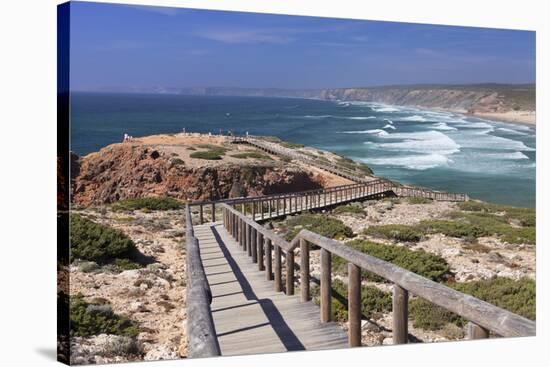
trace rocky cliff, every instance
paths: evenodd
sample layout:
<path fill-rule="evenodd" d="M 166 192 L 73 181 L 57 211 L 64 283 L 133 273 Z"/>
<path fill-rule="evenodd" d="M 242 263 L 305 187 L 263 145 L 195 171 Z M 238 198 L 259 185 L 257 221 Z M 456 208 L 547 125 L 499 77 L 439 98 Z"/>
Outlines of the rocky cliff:
<path fill-rule="evenodd" d="M 189 166 L 175 162 L 170 154 L 154 147 L 116 144 L 84 157 L 73 156 L 72 169 L 72 202 L 83 205 L 111 203 L 117 200 L 150 196 L 168 196 L 184 200 L 204 200 L 277 193 L 314 189 L 322 187 L 322 178 L 312 173 L 291 165 L 279 165 L 270 163 L 249 165 L 221 164 L 210 166 Z"/>

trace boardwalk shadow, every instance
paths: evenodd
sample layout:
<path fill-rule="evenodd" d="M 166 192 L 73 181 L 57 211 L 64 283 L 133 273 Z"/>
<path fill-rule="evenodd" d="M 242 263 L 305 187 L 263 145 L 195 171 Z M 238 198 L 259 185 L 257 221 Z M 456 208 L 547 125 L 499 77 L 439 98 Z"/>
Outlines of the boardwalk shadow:
<path fill-rule="evenodd" d="M 259 299 L 253 290 L 250 284 L 221 238 L 220 234 L 213 225 L 211 228 L 215 238 L 219 245 L 221 250 L 237 279 L 247 300 L 256 301 L 261 307 L 271 326 L 284 346 L 289 351 L 305 350 L 305 347 L 302 343 L 290 328 L 277 308 L 270 299 Z"/>

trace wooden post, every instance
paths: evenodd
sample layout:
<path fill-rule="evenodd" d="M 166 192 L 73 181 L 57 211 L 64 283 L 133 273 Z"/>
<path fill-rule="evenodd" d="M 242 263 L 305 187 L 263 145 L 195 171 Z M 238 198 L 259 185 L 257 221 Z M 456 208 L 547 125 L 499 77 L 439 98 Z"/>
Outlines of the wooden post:
<path fill-rule="evenodd" d="M 246 209 L 244 201 L 241 205 L 241 210 L 243 214 L 246 214 Z"/>
<path fill-rule="evenodd" d="M 246 248 L 248 256 L 252 256 L 252 248 L 251 244 L 252 232 L 252 227 L 245 223 L 246 237 Z"/>
<path fill-rule="evenodd" d="M 213 203 L 211 204 L 212 216 L 212 222 L 215 222 L 216 221 L 215 212 L 215 203 Z"/>
<path fill-rule="evenodd" d="M 251 230 L 251 248 L 252 262 L 255 263 L 257 262 L 257 230 L 253 228 Z"/>
<path fill-rule="evenodd" d="M 282 291 L 282 279 L 281 258 L 281 248 L 277 245 L 275 245 L 274 250 L 274 278 L 275 276 L 274 282 L 275 290 L 279 292 Z"/>
<path fill-rule="evenodd" d="M 271 206 L 271 199 L 268 199 L 268 218 L 271 218 L 271 211 L 272 213 Z"/>
<path fill-rule="evenodd" d="M 256 239 L 257 247 L 257 254 L 258 270 L 262 271 L 265 269 L 264 264 L 264 239 L 263 234 L 258 231 L 257 232 L 257 241 Z"/>
<path fill-rule="evenodd" d="M 300 238 L 300 255 L 301 259 L 300 266 L 300 272 L 301 294 L 301 301 L 306 302 L 310 300 L 310 264 L 309 257 L 310 253 L 309 244 L 306 240 Z"/>
<path fill-rule="evenodd" d="M 260 201 L 261 213 L 261 218 L 263 221 L 264 217 L 264 201 L 262 200 Z"/>
<path fill-rule="evenodd" d="M 286 204 L 287 198 L 285 195 L 283 198 L 283 214 L 286 214 Z"/>
<path fill-rule="evenodd" d="M 322 247 L 321 252 L 321 277 L 320 281 L 321 293 L 320 301 L 321 315 L 321 322 L 329 322 L 331 318 L 331 253 Z"/>
<path fill-rule="evenodd" d="M 272 247 L 271 240 L 267 238 L 266 237 L 265 244 L 265 255 L 266 279 L 269 280 L 273 280 L 272 265 Z"/>
<path fill-rule="evenodd" d="M 252 206 L 252 218 L 255 222 L 256 219 L 255 216 L 256 208 L 255 201 L 253 201 L 251 202 Z"/>
<path fill-rule="evenodd" d="M 279 216 L 280 199 L 278 198 L 274 199 L 276 200 L 276 215 Z"/>
<path fill-rule="evenodd" d="M 294 293 L 294 252 L 293 250 L 286 252 L 286 295 L 293 295 Z"/>
<path fill-rule="evenodd" d="M 404 344 L 408 342 L 408 291 L 401 287 L 394 283 L 393 290 L 393 344 Z"/>
<path fill-rule="evenodd" d="M 199 205 L 200 209 L 199 212 L 200 220 L 200 224 L 203 224 L 204 223 L 203 214 L 203 205 L 201 204 Z"/>
<path fill-rule="evenodd" d="M 349 321 L 348 340 L 350 347 L 354 347 L 361 346 L 361 269 L 356 265 L 348 262 L 348 317 Z"/>
<path fill-rule="evenodd" d="M 235 238 L 241 248 L 243 246 L 242 239 L 242 233 L 240 219 L 236 215 L 232 215 L 233 217 L 233 227 L 234 235 L 233 237 Z"/>
<path fill-rule="evenodd" d="M 472 322 L 467 323 L 466 332 L 466 339 L 475 340 L 473 339 L 478 339 L 489 338 L 489 331 L 486 329 Z"/>

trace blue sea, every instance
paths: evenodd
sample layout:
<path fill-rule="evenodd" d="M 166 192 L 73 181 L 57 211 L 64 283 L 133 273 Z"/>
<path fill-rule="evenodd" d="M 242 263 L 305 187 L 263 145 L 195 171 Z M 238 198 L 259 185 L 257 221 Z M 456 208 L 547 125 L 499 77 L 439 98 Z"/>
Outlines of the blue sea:
<path fill-rule="evenodd" d="M 342 102 L 307 99 L 251 97 L 86 93 L 80 92 L 71 94 L 71 149 L 81 156 L 96 151 L 109 144 L 121 141 L 125 132 L 136 137 L 153 134 L 181 132 L 184 128 L 189 132 L 217 133 L 232 130 L 237 134 L 270 135 L 286 140 L 332 151 L 370 165 L 376 174 L 406 183 L 442 190 L 468 193 L 471 197 L 493 202 L 528 207 L 535 207 L 536 131 L 533 127 L 476 118 L 445 112 L 364 102 Z"/>

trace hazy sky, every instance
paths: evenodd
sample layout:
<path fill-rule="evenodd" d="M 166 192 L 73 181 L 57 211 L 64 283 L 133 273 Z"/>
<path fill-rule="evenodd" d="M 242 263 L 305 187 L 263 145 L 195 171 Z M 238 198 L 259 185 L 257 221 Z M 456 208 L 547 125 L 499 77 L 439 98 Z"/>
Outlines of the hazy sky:
<path fill-rule="evenodd" d="M 71 6 L 71 89 L 76 90 L 95 90 L 107 87 L 181 87 L 204 86 L 303 88 L 350 87 L 419 83 L 479 83 L 483 82 L 530 83 L 535 81 L 535 32 L 367 21 L 169 8 L 73 2 Z"/>

